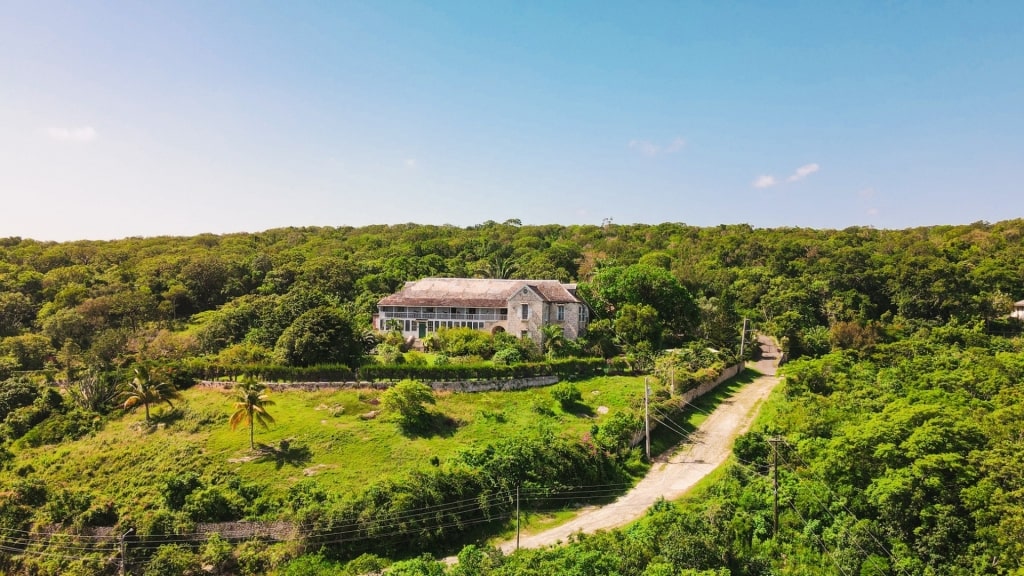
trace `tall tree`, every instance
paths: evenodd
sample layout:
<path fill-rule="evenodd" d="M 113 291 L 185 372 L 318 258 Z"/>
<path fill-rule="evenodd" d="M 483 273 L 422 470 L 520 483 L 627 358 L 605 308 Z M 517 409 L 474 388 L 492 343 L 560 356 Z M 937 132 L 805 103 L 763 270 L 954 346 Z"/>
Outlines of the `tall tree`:
<path fill-rule="evenodd" d="M 173 409 L 172 398 L 176 399 L 180 398 L 180 394 L 171 383 L 161 381 L 155 378 L 145 365 L 137 365 L 134 369 L 135 376 L 128 384 L 126 392 L 126 399 L 123 405 L 124 409 L 132 409 L 140 404 L 144 407 L 147 424 L 151 420 L 149 406 L 154 403 L 165 402 Z"/>
<path fill-rule="evenodd" d="M 235 403 L 235 411 L 230 418 L 229 423 L 232 430 L 243 424 L 249 427 L 250 448 L 254 450 L 254 428 L 257 423 L 266 429 L 275 421 L 267 411 L 267 407 L 276 404 L 267 397 L 265 385 L 256 381 L 249 376 L 236 388 Z"/>

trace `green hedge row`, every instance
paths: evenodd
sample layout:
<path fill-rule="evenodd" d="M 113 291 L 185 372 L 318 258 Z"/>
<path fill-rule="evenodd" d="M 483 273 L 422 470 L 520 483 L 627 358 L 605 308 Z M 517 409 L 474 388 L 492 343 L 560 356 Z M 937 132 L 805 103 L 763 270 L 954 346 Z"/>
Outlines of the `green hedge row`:
<path fill-rule="evenodd" d="M 629 366 L 623 362 L 607 361 L 600 358 L 571 358 L 542 362 L 507 365 L 497 365 L 481 363 L 472 364 L 426 365 L 404 364 L 367 364 L 355 371 L 344 365 L 321 365 L 306 367 L 255 364 L 247 365 L 224 365 L 196 359 L 166 365 L 161 367 L 171 382 L 179 389 L 187 388 L 199 380 L 215 380 L 234 379 L 249 375 L 261 381 L 280 382 L 331 382 L 366 381 L 396 381 L 406 379 L 426 381 L 448 381 L 526 378 L 543 376 L 578 377 L 626 373 Z"/>
<path fill-rule="evenodd" d="M 544 362 L 507 365 L 477 364 L 425 365 L 400 364 L 388 365 L 366 365 L 359 369 L 360 379 L 370 381 L 393 381 L 407 379 L 430 381 L 485 380 L 537 377 L 541 376 L 582 377 L 607 374 L 612 367 L 601 358 L 587 358 L 585 359 L 566 359 Z"/>
<path fill-rule="evenodd" d="M 356 380 L 356 373 L 347 366 L 342 364 L 319 365 L 304 367 L 264 364 L 226 365 L 194 359 L 167 366 L 172 381 L 179 389 L 199 380 L 211 380 L 234 379 L 248 375 L 260 381 L 273 382 L 343 382 Z"/>

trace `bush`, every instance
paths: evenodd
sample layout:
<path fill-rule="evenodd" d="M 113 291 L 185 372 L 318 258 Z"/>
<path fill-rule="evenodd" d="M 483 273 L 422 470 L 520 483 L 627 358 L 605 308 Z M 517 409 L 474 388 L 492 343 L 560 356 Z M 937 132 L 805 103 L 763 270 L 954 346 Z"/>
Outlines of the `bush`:
<path fill-rule="evenodd" d="M 473 355 L 489 358 L 495 353 L 495 345 L 490 335 L 475 329 L 467 328 L 455 328 L 447 329 L 443 328 L 436 332 L 438 343 L 433 345 L 438 351 L 442 351 L 452 356 Z"/>
<path fill-rule="evenodd" d="M 433 391 L 429 386 L 413 380 L 404 380 L 387 390 L 381 395 L 381 406 L 398 425 L 404 430 L 409 431 L 421 429 L 427 426 L 429 418 L 429 412 L 426 405 L 435 403 Z"/>
<path fill-rule="evenodd" d="M 607 366 L 604 360 L 595 358 L 587 359 L 565 359 L 542 362 L 505 365 L 497 364 L 483 364 L 417 365 L 410 364 L 385 366 L 381 365 L 367 365 L 360 368 L 359 375 L 362 380 L 377 381 L 411 379 L 426 381 L 448 381 L 506 379 L 556 375 L 563 377 L 602 375 L 606 373 Z"/>
<path fill-rule="evenodd" d="M 202 485 L 199 476 L 195 473 L 190 471 L 187 471 L 176 474 L 172 474 L 166 477 L 161 487 L 161 494 L 166 505 L 173 510 L 179 510 L 183 507 L 188 496 Z"/>
<path fill-rule="evenodd" d="M 180 544 L 164 544 L 159 547 L 148 563 L 144 572 L 144 576 L 181 576 L 187 574 L 197 574 L 202 568 L 198 556 L 187 547 Z"/>
<path fill-rule="evenodd" d="M 64 414 L 53 414 L 24 434 L 22 441 L 29 446 L 34 447 L 50 444 L 57 444 L 66 440 L 75 440 L 99 429 L 102 423 L 98 416 L 76 409 Z"/>
<path fill-rule="evenodd" d="M 558 401 L 563 410 L 567 411 L 571 409 L 582 401 L 582 394 L 578 387 L 569 382 L 562 382 L 551 387 L 550 393 L 553 398 Z"/>
<path fill-rule="evenodd" d="M 210 535 L 206 542 L 202 547 L 200 559 L 203 564 L 211 566 L 214 572 L 224 574 L 232 572 L 234 561 L 232 554 L 232 547 L 230 543 L 218 534 L 216 533 Z"/>
<path fill-rule="evenodd" d="M 507 348 L 503 348 L 496 352 L 493 358 L 494 364 L 507 365 L 516 364 L 522 362 L 522 353 L 516 348 L 509 347 Z"/>
<path fill-rule="evenodd" d="M 380 363 L 386 365 L 397 364 L 401 364 L 405 363 L 405 357 L 402 351 L 398 346 L 392 344 L 384 343 L 377 346 L 376 351 L 376 355 Z"/>
<path fill-rule="evenodd" d="M 193 492 L 187 496 L 182 511 L 194 521 L 199 522 L 217 522 L 235 520 L 242 516 L 244 509 L 244 503 L 237 493 L 221 486 L 213 486 Z"/>
<path fill-rule="evenodd" d="M 19 408 L 30 405 L 40 396 L 38 387 L 27 379 L 21 378 L 19 379 L 10 379 L 0 382 L 0 421 L 3 421 L 10 413 Z"/>

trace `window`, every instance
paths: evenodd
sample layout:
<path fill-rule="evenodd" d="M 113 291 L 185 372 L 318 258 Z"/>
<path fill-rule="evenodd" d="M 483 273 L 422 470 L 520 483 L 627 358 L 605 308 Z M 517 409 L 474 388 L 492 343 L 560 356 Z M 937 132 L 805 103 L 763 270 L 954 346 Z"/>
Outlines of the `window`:
<path fill-rule="evenodd" d="M 524 320 L 528 320 L 529 318 L 529 304 L 522 304 L 521 307 L 521 319 Z"/>
<path fill-rule="evenodd" d="M 529 338 L 529 332 L 526 330 L 522 330 L 520 334 L 520 338 L 523 339 Z"/>
<path fill-rule="evenodd" d="M 557 313 L 556 315 L 557 321 L 564 321 L 565 319 L 565 306 L 563 305 L 558 305 L 557 308 Z"/>

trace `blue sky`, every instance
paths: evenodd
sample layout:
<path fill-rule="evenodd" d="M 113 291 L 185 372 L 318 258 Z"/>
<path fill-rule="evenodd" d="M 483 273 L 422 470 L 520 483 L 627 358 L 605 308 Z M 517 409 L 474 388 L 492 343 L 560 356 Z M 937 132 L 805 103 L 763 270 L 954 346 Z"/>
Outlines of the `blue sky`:
<path fill-rule="evenodd" d="M 839 228 L 856 225 L 890 228 L 1024 218 L 1024 2 L 401 2 L 64 2 L 0 0 L 0 235 L 53 240 L 254 231 L 275 227 L 415 222 L 463 226 L 518 217 L 523 223 L 680 222 L 708 227 L 722 223 Z"/>

